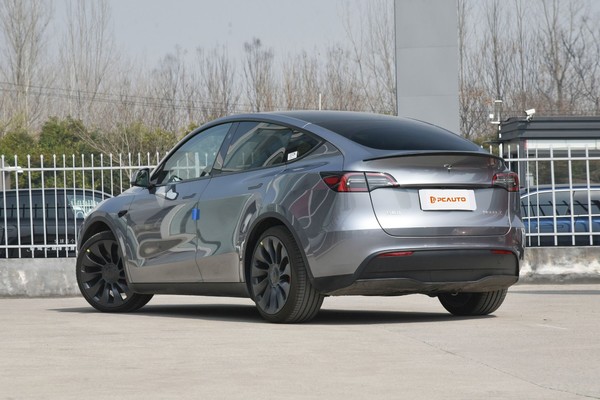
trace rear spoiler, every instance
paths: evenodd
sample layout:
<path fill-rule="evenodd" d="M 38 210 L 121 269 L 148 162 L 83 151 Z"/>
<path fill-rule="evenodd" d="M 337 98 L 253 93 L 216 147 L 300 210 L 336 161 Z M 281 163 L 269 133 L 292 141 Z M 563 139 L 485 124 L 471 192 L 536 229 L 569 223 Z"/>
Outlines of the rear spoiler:
<path fill-rule="evenodd" d="M 400 157 L 405 157 L 421 155 L 465 155 L 498 159 L 504 161 L 501 157 L 488 153 L 484 152 L 462 151 L 455 151 L 436 150 L 432 151 L 407 151 L 390 154 L 368 158 L 362 161 L 372 161 Z"/>

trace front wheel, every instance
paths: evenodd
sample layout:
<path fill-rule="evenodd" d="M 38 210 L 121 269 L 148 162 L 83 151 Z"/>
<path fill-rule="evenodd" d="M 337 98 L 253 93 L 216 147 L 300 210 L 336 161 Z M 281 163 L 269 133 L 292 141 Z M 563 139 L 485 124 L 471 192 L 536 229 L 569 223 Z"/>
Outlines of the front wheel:
<path fill-rule="evenodd" d="M 88 239 L 83 245 L 78 255 L 76 265 L 76 276 L 78 285 L 83 296 L 87 302 L 99 311 L 108 312 L 128 312 L 135 311 L 142 307 L 151 299 L 152 295 L 133 293 L 129 287 L 125 274 L 124 261 L 118 243 L 111 232 L 101 232 Z"/>
<path fill-rule="evenodd" d="M 440 294 L 438 298 L 444 308 L 454 315 L 466 316 L 487 315 L 497 310 L 503 302 L 507 293 L 507 289 L 502 289 L 497 291 L 474 293 Z"/>
<path fill-rule="evenodd" d="M 277 226 L 268 229 L 261 235 L 254 249 L 250 263 L 250 284 L 251 294 L 261 315 L 270 322 L 291 323 L 308 321 L 316 316 L 322 304 L 324 296 L 311 285 L 301 251 L 290 232 L 282 226 Z"/>

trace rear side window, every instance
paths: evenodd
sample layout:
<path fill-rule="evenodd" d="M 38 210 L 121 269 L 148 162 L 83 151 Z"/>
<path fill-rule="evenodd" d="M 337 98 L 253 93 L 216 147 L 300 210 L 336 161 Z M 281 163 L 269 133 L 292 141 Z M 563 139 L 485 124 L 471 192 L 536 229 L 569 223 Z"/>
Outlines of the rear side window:
<path fill-rule="evenodd" d="M 302 157 L 318 145 L 319 141 L 308 134 L 283 126 L 270 123 L 248 122 L 241 122 L 228 148 L 221 172 L 234 172 L 280 165 Z"/>
<path fill-rule="evenodd" d="M 366 120 L 341 121 L 337 120 L 318 123 L 322 126 L 366 147 L 383 150 L 439 150 L 462 151 L 480 151 L 479 146 L 459 136 L 439 127 L 425 123 L 408 119 Z"/>
<path fill-rule="evenodd" d="M 285 160 L 286 162 L 291 161 L 297 158 L 301 158 L 315 148 L 319 143 L 317 139 L 307 134 L 302 132 L 294 131 L 291 136 L 288 144 L 287 149 Z"/>

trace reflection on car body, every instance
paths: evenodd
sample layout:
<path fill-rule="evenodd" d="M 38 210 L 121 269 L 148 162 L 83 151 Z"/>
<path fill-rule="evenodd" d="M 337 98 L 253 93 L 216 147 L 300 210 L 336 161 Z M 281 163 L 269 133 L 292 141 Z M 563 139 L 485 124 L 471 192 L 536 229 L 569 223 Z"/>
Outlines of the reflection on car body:
<path fill-rule="evenodd" d="M 474 144 L 439 127 L 414 120 L 366 113 L 301 111 L 230 116 L 208 123 L 186 136 L 154 171 L 140 170 L 132 177 L 133 188 L 99 206 L 83 223 L 77 263 L 77 280 L 82 293 L 90 304 L 101 311 L 118 312 L 138 310 L 155 294 L 163 293 L 251 297 L 263 318 L 275 322 L 303 322 L 315 317 L 326 295 L 401 295 L 419 293 L 436 296 L 451 314 L 478 315 L 493 313 L 503 302 L 508 287 L 517 281 L 523 249 L 517 176 L 499 159 Z M 448 200 L 433 205 L 437 198 Z"/>

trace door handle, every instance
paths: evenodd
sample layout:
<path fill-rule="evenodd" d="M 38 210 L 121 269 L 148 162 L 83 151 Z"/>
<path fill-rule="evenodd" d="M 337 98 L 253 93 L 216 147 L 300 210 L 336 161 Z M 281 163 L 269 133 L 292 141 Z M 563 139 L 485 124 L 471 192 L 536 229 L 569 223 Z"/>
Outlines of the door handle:
<path fill-rule="evenodd" d="M 251 186 L 248 187 L 248 190 L 255 190 L 260 188 L 261 186 L 262 188 L 263 183 L 261 183 Z"/>

